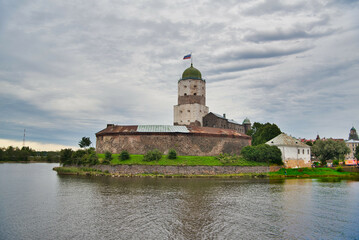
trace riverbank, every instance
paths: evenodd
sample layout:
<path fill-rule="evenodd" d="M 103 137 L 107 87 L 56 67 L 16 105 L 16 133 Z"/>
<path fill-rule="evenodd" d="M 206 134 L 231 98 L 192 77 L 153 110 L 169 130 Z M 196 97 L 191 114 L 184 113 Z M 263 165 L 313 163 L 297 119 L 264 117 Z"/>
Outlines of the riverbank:
<path fill-rule="evenodd" d="M 70 175 L 93 176 L 125 177 L 148 177 L 171 178 L 196 178 L 194 177 L 203 178 L 244 178 L 242 177 L 257 178 L 279 179 L 288 178 L 330 178 L 334 177 L 338 178 L 359 178 L 359 173 L 347 172 L 341 172 L 328 168 L 316 168 L 312 169 L 308 168 L 296 169 L 282 169 L 278 170 L 279 166 L 272 166 L 271 168 L 261 169 L 257 167 L 243 167 L 235 172 L 230 172 L 231 169 L 224 167 L 218 166 L 210 171 L 197 171 L 203 169 L 203 166 L 196 166 L 200 169 L 194 169 L 188 170 L 194 166 L 177 166 L 175 171 L 159 171 L 162 169 L 157 168 L 157 171 L 141 171 L 137 168 L 133 170 L 133 166 L 127 166 L 130 171 L 119 171 L 118 168 L 110 168 L 116 166 L 100 165 L 97 166 L 89 167 L 76 167 L 72 166 L 68 167 L 56 167 L 52 169 L 60 175 Z M 159 166 L 163 169 L 164 166 Z M 104 168 L 99 166 L 105 166 Z M 221 168 L 223 168 L 221 172 Z M 170 167 L 174 166 L 167 166 Z"/>

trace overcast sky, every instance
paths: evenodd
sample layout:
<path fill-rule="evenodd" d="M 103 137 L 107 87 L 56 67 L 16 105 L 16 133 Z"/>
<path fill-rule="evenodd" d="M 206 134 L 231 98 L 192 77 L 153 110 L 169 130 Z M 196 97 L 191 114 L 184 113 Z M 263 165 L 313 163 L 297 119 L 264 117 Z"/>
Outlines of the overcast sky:
<path fill-rule="evenodd" d="M 7 146 L 7 140 L 22 142 L 24 128 L 27 133 L 26 141 L 69 146 L 76 146 L 81 137 L 88 135 L 95 144 L 95 133 L 105 128 L 107 123 L 124 124 L 173 124 L 173 105 L 177 104 L 177 82 L 183 72 L 190 64 L 190 60 L 182 60 L 183 56 L 192 51 L 194 66 L 200 70 L 207 83 L 207 105 L 210 111 L 222 114 L 241 123 L 246 116 L 253 122 L 267 122 L 276 123 L 282 131 L 296 137 L 315 138 L 318 132 L 321 137 L 347 138 L 351 127 L 359 128 L 359 107 L 358 102 L 359 80 L 359 1 L 332 0 L 282 1 L 278 0 L 224 1 L 175 1 L 45 0 L 2 0 L 0 4 L 0 138 L 3 145 Z"/>

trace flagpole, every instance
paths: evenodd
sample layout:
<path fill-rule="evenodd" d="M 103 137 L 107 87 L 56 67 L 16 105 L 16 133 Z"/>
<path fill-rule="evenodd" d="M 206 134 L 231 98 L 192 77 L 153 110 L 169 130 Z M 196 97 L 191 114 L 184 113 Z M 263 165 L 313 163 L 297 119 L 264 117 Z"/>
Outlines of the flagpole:
<path fill-rule="evenodd" d="M 193 60 L 192 62 L 193 58 L 192 53 L 191 51 L 191 67 L 193 64 Z"/>

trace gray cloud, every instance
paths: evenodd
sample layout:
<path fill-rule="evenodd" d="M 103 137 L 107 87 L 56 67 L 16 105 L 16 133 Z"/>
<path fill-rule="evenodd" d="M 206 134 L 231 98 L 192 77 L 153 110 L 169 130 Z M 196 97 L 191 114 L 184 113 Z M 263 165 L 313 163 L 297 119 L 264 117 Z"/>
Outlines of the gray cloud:
<path fill-rule="evenodd" d="M 320 1 L 309 1 L 289 3 L 282 1 L 248 1 L 232 2 L 201 1 L 194 3 L 189 1 L 167 2 L 150 1 L 142 2 L 108 1 L 77 1 L 69 3 L 62 1 L 13 1 L 8 0 L 0 2 L 0 106 L 1 138 L 21 140 L 23 128 L 27 128 L 35 141 L 75 145 L 82 136 L 92 136 L 109 122 L 120 124 L 171 124 L 177 93 L 177 81 L 190 62 L 181 59 L 186 53 L 193 52 L 194 64 L 207 80 L 209 110 L 226 113 L 237 121 L 241 121 L 248 116 L 252 121 L 275 122 L 290 134 L 305 137 L 313 137 L 317 131 L 324 132 L 333 137 L 347 135 L 347 126 L 359 121 L 351 112 L 359 110 L 357 106 L 349 102 L 358 86 L 356 79 L 358 64 L 358 28 L 354 16 L 358 15 L 358 1 L 330 2 L 326 5 Z M 341 115 L 342 126 L 337 125 L 338 115 Z"/>

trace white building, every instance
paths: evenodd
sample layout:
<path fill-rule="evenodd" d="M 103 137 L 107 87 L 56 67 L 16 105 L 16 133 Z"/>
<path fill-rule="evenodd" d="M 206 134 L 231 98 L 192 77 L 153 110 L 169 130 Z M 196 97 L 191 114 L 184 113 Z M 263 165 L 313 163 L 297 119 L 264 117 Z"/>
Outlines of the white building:
<path fill-rule="evenodd" d="M 350 140 L 345 141 L 347 146 L 350 148 L 350 153 L 345 156 L 345 159 L 348 160 L 352 160 L 356 159 L 354 155 L 355 152 L 357 147 L 359 146 L 359 140 L 350 139 Z"/>
<path fill-rule="evenodd" d="M 310 146 L 303 143 L 299 140 L 289 136 L 283 133 L 267 142 L 266 144 L 273 146 L 277 146 L 282 152 L 282 160 L 287 168 L 294 168 L 311 167 L 311 151 Z"/>

